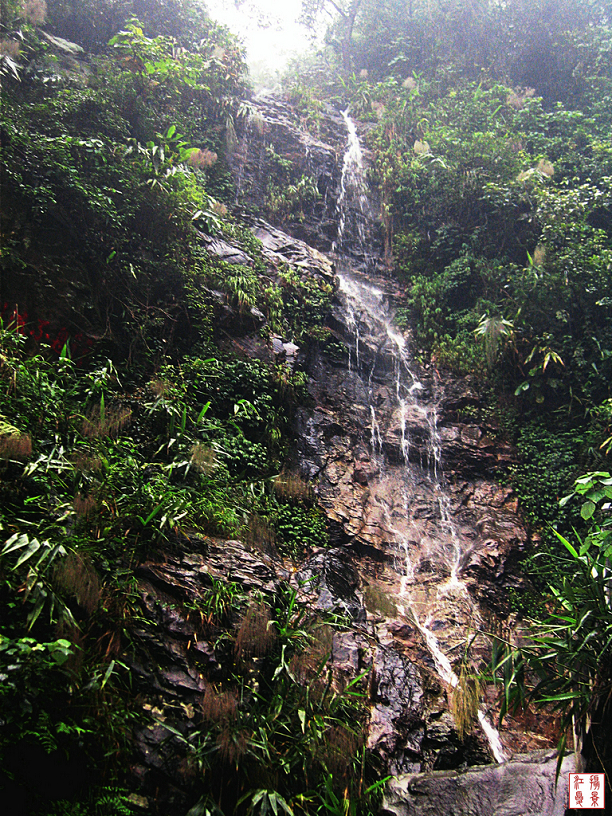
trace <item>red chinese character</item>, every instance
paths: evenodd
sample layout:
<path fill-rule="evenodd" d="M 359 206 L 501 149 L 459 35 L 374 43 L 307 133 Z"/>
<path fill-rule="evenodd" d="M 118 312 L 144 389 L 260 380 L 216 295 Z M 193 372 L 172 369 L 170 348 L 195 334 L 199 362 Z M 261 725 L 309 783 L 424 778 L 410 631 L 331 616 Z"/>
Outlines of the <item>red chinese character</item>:
<path fill-rule="evenodd" d="M 579 785 L 583 784 L 584 780 L 582 779 L 580 775 L 576 774 L 574 776 L 574 784 L 575 790 L 579 790 Z"/>
<path fill-rule="evenodd" d="M 578 806 L 582 807 L 583 798 L 583 794 L 582 791 L 578 790 L 575 796 L 575 800 Z"/>
<path fill-rule="evenodd" d="M 599 775 L 597 774 L 593 774 L 590 776 L 590 780 L 591 790 L 599 790 L 600 784 L 599 779 Z"/>
<path fill-rule="evenodd" d="M 591 806 L 593 807 L 597 807 L 598 805 L 598 797 L 599 795 L 597 791 L 592 791 L 591 794 Z"/>

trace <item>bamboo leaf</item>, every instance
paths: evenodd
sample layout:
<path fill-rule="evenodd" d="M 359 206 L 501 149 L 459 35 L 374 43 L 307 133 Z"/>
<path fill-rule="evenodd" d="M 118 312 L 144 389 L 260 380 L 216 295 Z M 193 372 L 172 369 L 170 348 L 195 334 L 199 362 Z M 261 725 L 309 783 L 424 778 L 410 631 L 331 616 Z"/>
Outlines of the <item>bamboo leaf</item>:
<path fill-rule="evenodd" d="M 21 555 L 14 566 L 11 568 L 14 570 L 21 566 L 24 563 L 40 549 L 42 545 L 38 540 L 34 538 L 30 541 L 28 546 L 26 550 Z"/>
<path fill-rule="evenodd" d="M 20 534 L 16 533 L 8 539 L 0 555 L 6 555 L 16 550 L 27 546 L 30 538 L 25 534 Z"/>

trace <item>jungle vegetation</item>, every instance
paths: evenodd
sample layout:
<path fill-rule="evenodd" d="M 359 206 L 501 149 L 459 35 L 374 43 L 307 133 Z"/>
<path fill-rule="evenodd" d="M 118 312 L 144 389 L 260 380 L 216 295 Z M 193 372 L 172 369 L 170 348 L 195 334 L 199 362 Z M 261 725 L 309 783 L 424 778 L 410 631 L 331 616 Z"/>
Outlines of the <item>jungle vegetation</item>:
<path fill-rule="evenodd" d="M 409 327 L 423 360 L 436 368 L 476 377 L 488 399 L 476 413 L 517 445 L 522 461 L 507 475 L 540 542 L 524 559 L 523 568 L 533 579 L 534 593 L 514 599 L 517 610 L 533 621 L 532 639 L 523 650 L 501 642 L 492 665 L 504 688 L 503 711 L 538 701 L 561 712 L 564 748 L 571 734 L 596 767 L 610 769 L 609 739 L 612 685 L 612 617 L 609 574 L 612 425 L 612 141 L 612 10 L 608 2 L 437 2 L 356 0 L 337 3 L 303 1 L 304 19 L 312 25 L 323 16 L 330 18 L 325 49 L 287 78 L 287 87 L 307 126 L 316 131 L 321 99 L 347 102 L 354 116 L 373 122 L 368 141 L 375 158 L 370 177 L 382 200 L 381 220 L 388 268 L 405 284 L 406 298 L 396 317 L 402 327 Z"/>
<path fill-rule="evenodd" d="M 0 782 L 25 812 L 40 816 L 135 812 L 122 779 L 133 710 L 122 649 L 128 646 L 126 620 L 141 612 L 132 587 L 134 566 L 162 548 L 179 546 L 182 533 L 262 538 L 295 558 L 306 542 L 326 545 L 325 523 L 306 488 L 273 489 L 291 441 L 292 410 L 305 399 L 305 376 L 234 356 L 219 343 L 211 288 L 226 290 L 238 314 L 255 306 L 288 335 L 315 339 L 332 292 L 285 269 L 283 295 L 261 283 L 262 249 L 232 209 L 234 190 L 228 159 L 250 111 L 248 74 L 239 42 L 192 0 L 0 0 L 2 246 L 0 258 L 0 677 Z M 298 62 L 284 78 L 285 94 L 306 127 L 317 134 L 323 105 L 331 102 L 370 123 L 371 181 L 380 193 L 385 263 L 406 289 L 397 320 L 410 328 L 423 363 L 474 377 L 485 397 L 479 416 L 516 444 L 522 459 L 507 476 L 541 542 L 525 559 L 534 595 L 515 599 L 517 611 L 534 619 L 533 640 L 522 650 L 500 642 L 493 669 L 503 682 L 505 710 L 532 701 L 558 707 L 566 734 L 576 730 L 592 768 L 611 766 L 612 614 L 610 606 L 612 398 L 612 8 L 602 0 L 474 0 L 443 3 L 414 0 L 303 1 L 304 20 L 328 26 L 325 49 Z M 327 627 L 347 624 L 310 615 L 288 592 L 250 600 L 234 587 L 212 585 L 204 614 L 234 647 L 233 674 L 212 692 L 187 754 L 203 781 L 192 813 L 350 813 L 367 809 L 368 772 L 361 731 L 365 702 L 357 687 L 339 695 L 326 688 Z M 204 235 L 226 236 L 241 245 L 250 264 L 231 268 L 206 253 Z M 293 199 L 272 188 L 270 214 L 281 219 L 315 199 L 318 191 L 297 179 Z M 211 769 L 222 754 L 239 782 L 231 795 L 217 787 Z M 323 685 L 312 698 L 290 666 L 293 659 Z M 235 701 L 257 671 L 260 693 L 245 708 Z M 239 632 L 259 633 L 258 655 L 244 652 Z"/>

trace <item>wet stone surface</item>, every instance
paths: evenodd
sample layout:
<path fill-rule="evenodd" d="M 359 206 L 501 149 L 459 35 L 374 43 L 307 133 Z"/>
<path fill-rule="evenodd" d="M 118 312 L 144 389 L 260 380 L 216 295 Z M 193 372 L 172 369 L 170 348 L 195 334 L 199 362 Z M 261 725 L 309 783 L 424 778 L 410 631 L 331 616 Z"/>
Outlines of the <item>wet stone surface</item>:
<path fill-rule="evenodd" d="M 493 611 L 505 621 L 504 592 L 521 585 L 512 567 L 529 540 L 514 493 L 496 482 L 515 455 L 483 408 L 473 378 L 456 378 L 416 364 L 411 358 L 409 333 L 400 333 L 390 320 L 399 285 L 376 273 L 376 258 L 365 281 L 343 276 L 350 258 L 364 260 L 363 248 L 348 245 L 345 259 L 327 255 L 338 235 L 337 206 L 347 134 L 340 114 L 326 111 L 319 139 L 307 133 L 286 105 L 271 98 L 254 101 L 265 122 L 261 135 L 245 129 L 233 162 L 239 199 L 261 213 L 267 180 L 266 143 L 315 178 L 322 198 L 306 209 L 302 223 L 270 224 L 251 216 L 250 227 L 263 246 L 265 286 L 278 284 L 281 265 L 335 286 L 336 292 L 327 324 L 335 353 L 313 338 L 294 346 L 290 338 L 269 333 L 264 313 L 239 313 L 221 292 L 206 293 L 215 311 L 215 327 L 231 352 L 307 371 L 310 404 L 298 407 L 294 419 L 295 442 L 289 465 L 312 483 L 320 507 L 326 514 L 332 547 L 310 553 L 293 569 L 235 540 L 194 539 L 180 552 L 140 565 L 137 575 L 144 620 L 132 622 L 130 666 L 150 724 L 137 731 L 133 772 L 151 797 L 163 788 L 168 813 L 184 815 L 189 783 L 180 762 L 180 740 L 163 726 L 164 721 L 184 735 L 191 733 L 207 680 L 222 676 L 224 655 L 193 608 L 215 580 L 234 582 L 246 593 L 274 593 L 289 576 L 302 601 L 321 611 L 346 615 L 353 628 L 332 635 L 331 659 L 335 676 L 346 682 L 365 671 L 369 684 L 368 746 L 376 756 L 382 773 L 402 774 L 386 798 L 385 811 L 401 816 L 445 813 L 513 816 L 525 812 L 558 813 L 543 803 L 541 811 L 500 810 L 494 793 L 519 779 L 513 765 L 433 777 L 435 784 L 414 772 L 483 764 L 491 758 L 489 748 L 476 724 L 461 740 L 449 708 L 450 689 L 424 633 L 429 632 L 451 666 L 458 666 L 465 644 Z M 208 252 L 232 264 L 250 263 L 240 248 L 222 239 L 202 238 Z M 537 758 L 515 768 L 531 768 L 548 791 L 550 759 Z M 490 644 L 479 634 L 471 648 L 475 663 L 486 661 Z M 516 790 L 516 802 L 531 808 L 534 800 Z M 367 224 L 376 253 L 376 222 Z M 349 244 L 358 233 L 347 229 Z M 456 797 L 471 804 L 463 810 Z"/>
<path fill-rule="evenodd" d="M 383 816 L 439 816 L 444 813 L 453 816 L 524 816 L 531 813 L 540 816 L 565 816 L 568 794 L 566 784 L 555 785 L 555 777 L 557 760 L 554 752 L 545 751 L 518 756 L 508 763 L 480 768 L 469 768 L 462 772 L 444 772 L 428 774 L 406 774 L 390 781 L 385 794 L 382 810 Z M 573 769 L 573 761 L 568 757 L 564 761 L 560 779 L 567 779 L 567 773 Z"/>

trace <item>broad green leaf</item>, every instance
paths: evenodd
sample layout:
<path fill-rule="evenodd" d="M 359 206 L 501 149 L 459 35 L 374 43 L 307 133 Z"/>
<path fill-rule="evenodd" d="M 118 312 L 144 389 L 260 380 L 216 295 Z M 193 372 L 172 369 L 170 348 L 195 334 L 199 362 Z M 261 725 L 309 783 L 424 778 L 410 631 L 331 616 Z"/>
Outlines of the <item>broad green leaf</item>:
<path fill-rule="evenodd" d="M 48 596 L 47 591 L 38 584 L 38 592 L 34 607 L 28 616 L 27 623 L 28 621 L 28 630 L 32 629 L 36 621 L 41 614 Z"/>
<path fill-rule="evenodd" d="M 584 520 L 587 520 L 591 518 L 595 512 L 596 506 L 594 502 L 588 499 L 581 507 L 581 515 Z"/>
<path fill-rule="evenodd" d="M 202 408 L 196 420 L 196 424 L 199 424 L 202 420 L 207 412 L 211 404 L 211 401 L 208 401 Z"/>
<path fill-rule="evenodd" d="M 591 483 L 595 479 L 600 479 L 611 478 L 611 474 L 609 472 L 599 471 L 590 472 L 579 478 L 575 480 L 577 484 L 587 484 Z"/>
<path fill-rule="evenodd" d="M 542 702 L 558 702 L 578 699 L 580 696 L 580 692 L 576 691 L 571 691 L 573 692 L 562 693 L 555 695 L 544 696 L 537 698 Z"/>
<path fill-rule="evenodd" d="M 553 532 L 559 540 L 568 550 L 575 558 L 580 558 L 578 553 L 568 540 L 563 537 L 559 532 L 553 529 Z"/>

